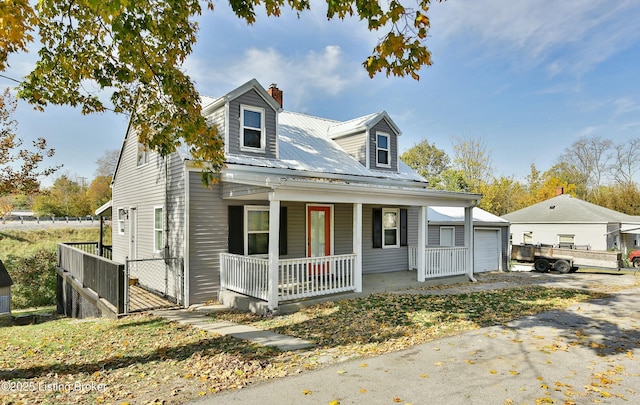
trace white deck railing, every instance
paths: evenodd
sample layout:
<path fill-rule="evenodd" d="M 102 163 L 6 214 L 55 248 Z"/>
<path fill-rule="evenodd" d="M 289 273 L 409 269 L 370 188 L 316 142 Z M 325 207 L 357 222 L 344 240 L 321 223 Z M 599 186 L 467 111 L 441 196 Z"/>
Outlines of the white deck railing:
<path fill-rule="evenodd" d="M 297 299 L 349 291 L 355 291 L 355 268 L 356 254 L 348 254 L 322 257 L 279 260 L 279 271 L 278 275 L 279 285 L 279 299 L 284 300 Z"/>
<path fill-rule="evenodd" d="M 283 301 L 337 293 L 356 290 L 356 277 L 355 270 L 356 254 L 330 256 L 310 258 L 288 259 L 279 260 L 278 271 L 278 301 Z M 269 297 L 269 259 L 222 253 L 220 256 L 221 288 L 233 291 L 267 301 Z"/>
<path fill-rule="evenodd" d="M 467 247 L 427 247 L 425 250 L 425 264 L 424 268 L 425 274 L 425 279 L 440 277 L 466 274 L 468 272 L 467 251 Z M 409 267 L 412 269 L 418 269 L 418 250 L 416 246 L 410 246 L 408 250 L 409 252 Z"/>
<path fill-rule="evenodd" d="M 268 301 L 269 270 L 269 260 L 267 259 L 224 253 L 220 253 L 220 266 L 221 288 L 233 291 L 260 299 Z"/>

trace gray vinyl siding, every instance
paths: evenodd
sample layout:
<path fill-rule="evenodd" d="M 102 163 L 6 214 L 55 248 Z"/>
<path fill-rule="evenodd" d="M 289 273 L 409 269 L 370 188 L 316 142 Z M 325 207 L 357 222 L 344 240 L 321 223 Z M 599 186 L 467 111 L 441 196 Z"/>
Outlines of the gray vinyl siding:
<path fill-rule="evenodd" d="M 357 160 L 364 166 L 366 166 L 366 133 L 361 133 L 335 139 L 335 142 L 343 149 Z"/>
<path fill-rule="evenodd" d="M 384 119 L 383 119 L 370 130 L 369 142 L 370 154 L 369 158 L 370 168 L 383 171 L 390 171 L 397 172 L 398 164 L 397 160 L 398 154 L 398 142 L 397 135 Z M 390 168 L 377 166 L 376 145 L 376 136 L 378 131 L 388 134 L 390 139 Z"/>
<path fill-rule="evenodd" d="M 252 89 L 246 93 L 229 102 L 229 120 L 228 149 L 230 154 L 240 154 L 270 158 L 276 158 L 276 146 L 277 142 L 276 129 L 276 113 L 272 108 L 255 90 Z M 240 150 L 240 121 L 241 105 L 263 108 L 265 112 L 266 146 L 264 153 L 258 152 L 249 152 Z"/>
<path fill-rule="evenodd" d="M 133 255 L 139 259 L 159 257 L 153 250 L 154 220 L 154 207 L 164 206 L 165 183 L 164 178 L 164 160 L 155 152 L 149 152 L 149 163 L 137 167 L 137 137 L 135 133 L 129 133 L 125 141 L 120 162 L 113 185 L 112 199 L 113 203 L 113 220 L 114 226 L 112 239 L 113 249 L 113 260 L 124 263 L 127 257 L 131 257 L 130 246 L 130 219 L 125 220 L 125 231 L 123 235 L 118 235 L 117 222 L 118 208 L 135 209 L 137 213 L 137 230 L 136 234 L 137 248 Z"/>
<path fill-rule="evenodd" d="M 430 224 L 428 227 L 428 245 L 433 246 L 440 246 L 440 227 L 454 227 L 454 242 L 456 247 L 465 247 L 464 234 L 464 225 L 434 225 Z"/>
<path fill-rule="evenodd" d="M 501 228 L 501 233 L 502 255 L 501 259 L 502 261 L 502 266 L 503 272 L 510 268 L 510 250 L 509 252 L 510 245 L 509 241 L 510 237 L 510 228 L 507 226 Z"/>
<path fill-rule="evenodd" d="M 169 250 L 170 257 L 184 258 L 185 231 L 185 170 L 184 161 L 176 154 L 172 154 L 169 158 L 168 173 L 168 179 L 169 183 L 167 197 L 166 216 L 169 222 L 164 226 L 168 232 L 166 236 Z"/>
<path fill-rule="evenodd" d="M 224 105 L 208 115 L 206 119 L 208 124 L 217 126 L 218 133 L 222 139 L 225 139 L 226 132 L 225 121 L 225 110 Z"/>
<path fill-rule="evenodd" d="M 219 270 L 219 253 L 227 252 L 228 226 L 228 213 L 227 206 L 221 198 L 221 185 L 217 183 L 208 188 L 203 187 L 198 172 L 188 172 L 189 184 L 189 201 L 188 270 L 188 277 L 187 281 L 189 286 L 189 303 L 194 304 L 217 299 L 220 287 Z"/>
<path fill-rule="evenodd" d="M 306 244 L 306 210 L 307 204 L 303 202 L 282 202 L 282 206 L 287 208 L 287 234 L 288 244 L 287 255 L 279 256 L 284 259 L 291 258 L 300 258 L 307 257 Z M 334 220 L 334 255 L 353 254 L 353 208 L 352 204 L 333 204 Z"/>
<path fill-rule="evenodd" d="M 381 206 L 367 205 L 363 205 L 362 244 L 362 252 L 363 258 L 362 262 L 364 274 L 378 273 L 400 271 L 408 270 L 408 248 L 404 246 L 397 248 L 388 248 L 384 249 L 380 248 L 373 249 L 373 237 L 372 233 L 373 225 L 373 208 L 382 208 Z M 385 208 L 395 208 L 389 207 L 385 206 Z"/>

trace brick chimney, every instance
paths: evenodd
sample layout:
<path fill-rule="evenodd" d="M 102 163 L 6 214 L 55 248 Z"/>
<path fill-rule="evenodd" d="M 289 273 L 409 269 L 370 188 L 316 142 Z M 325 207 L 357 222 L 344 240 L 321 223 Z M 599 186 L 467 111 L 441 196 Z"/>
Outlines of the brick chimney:
<path fill-rule="evenodd" d="M 271 84 L 268 90 L 268 94 L 276 100 L 279 104 L 282 109 L 283 105 L 283 94 L 282 90 L 278 89 L 277 84 L 273 83 L 274 84 Z"/>
<path fill-rule="evenodd" d="M 564 194 L 564 188 L 561 186 L 556 186 L 556 196 L 558 196 Z"/>

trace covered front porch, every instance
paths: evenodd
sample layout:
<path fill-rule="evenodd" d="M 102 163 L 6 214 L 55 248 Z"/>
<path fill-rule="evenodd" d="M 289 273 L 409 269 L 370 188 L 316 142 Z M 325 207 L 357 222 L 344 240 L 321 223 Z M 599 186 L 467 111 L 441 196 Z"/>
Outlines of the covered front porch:
<path fill-rule="evenodd" d="M 231 235 L 240 226 L 229 225 L 230 251 L 220 254 L 220 284 L 222 292 L 231 291 L 264 301 L 271 312 L 281 304 L 323 296 L 363 292 L 363 276 L 375 272 L 392 274 L 411 270 L 416 282 L 463 275 L 473 281 L 473 242 L 472 211 L 480 196 L 475 194 L 442 192 L 424 188 L 379 186 L 338 182 L 280 179 L 278 184 L 271 182 L 266 188 L 261 181 L 252 182 L 237 176 L 224 179 L 223 197 L 229 201 L 230 206 L 243 203 L 245 216 L 245 247 L 240 253 L 232 249 Z M 464 235 L 464 246 L 428 246 L 427 206 L 465 206 Z M 257 209 L 255 204 L 262 204 L 264 215 L 268 217 L 268 238 L 264 238 L 265 252 L 252 255 L 247 239 L 254 241 L 261 236 L 252 235 L 248 212 Z M 281 226 L 288 230 L 288 253 L 286 237 L 283 244 Z M 316 232 L 314 221 L 320 221 L 320 232 Z M 321 243 L 314 243 L 313 237 L 319 233 Z M 315 220 L 313 214 L 320 215 Z"/>

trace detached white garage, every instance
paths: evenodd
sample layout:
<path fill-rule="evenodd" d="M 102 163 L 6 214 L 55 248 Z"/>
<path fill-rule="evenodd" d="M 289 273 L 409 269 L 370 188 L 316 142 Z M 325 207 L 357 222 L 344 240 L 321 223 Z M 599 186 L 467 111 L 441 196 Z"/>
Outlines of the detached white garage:
<path fill-rule="evenodd" d="M 502 218 L 476 207 L 473 211 L 474 239 L 474 273 L 485 272 L 499 270 L 507 271 L 509 267 L 509 245 L 510 223 Z M 464 208 L 458 207 L 429 207 L 428 214 L 428 245 L 433 246 L 464 246 Z"/>

